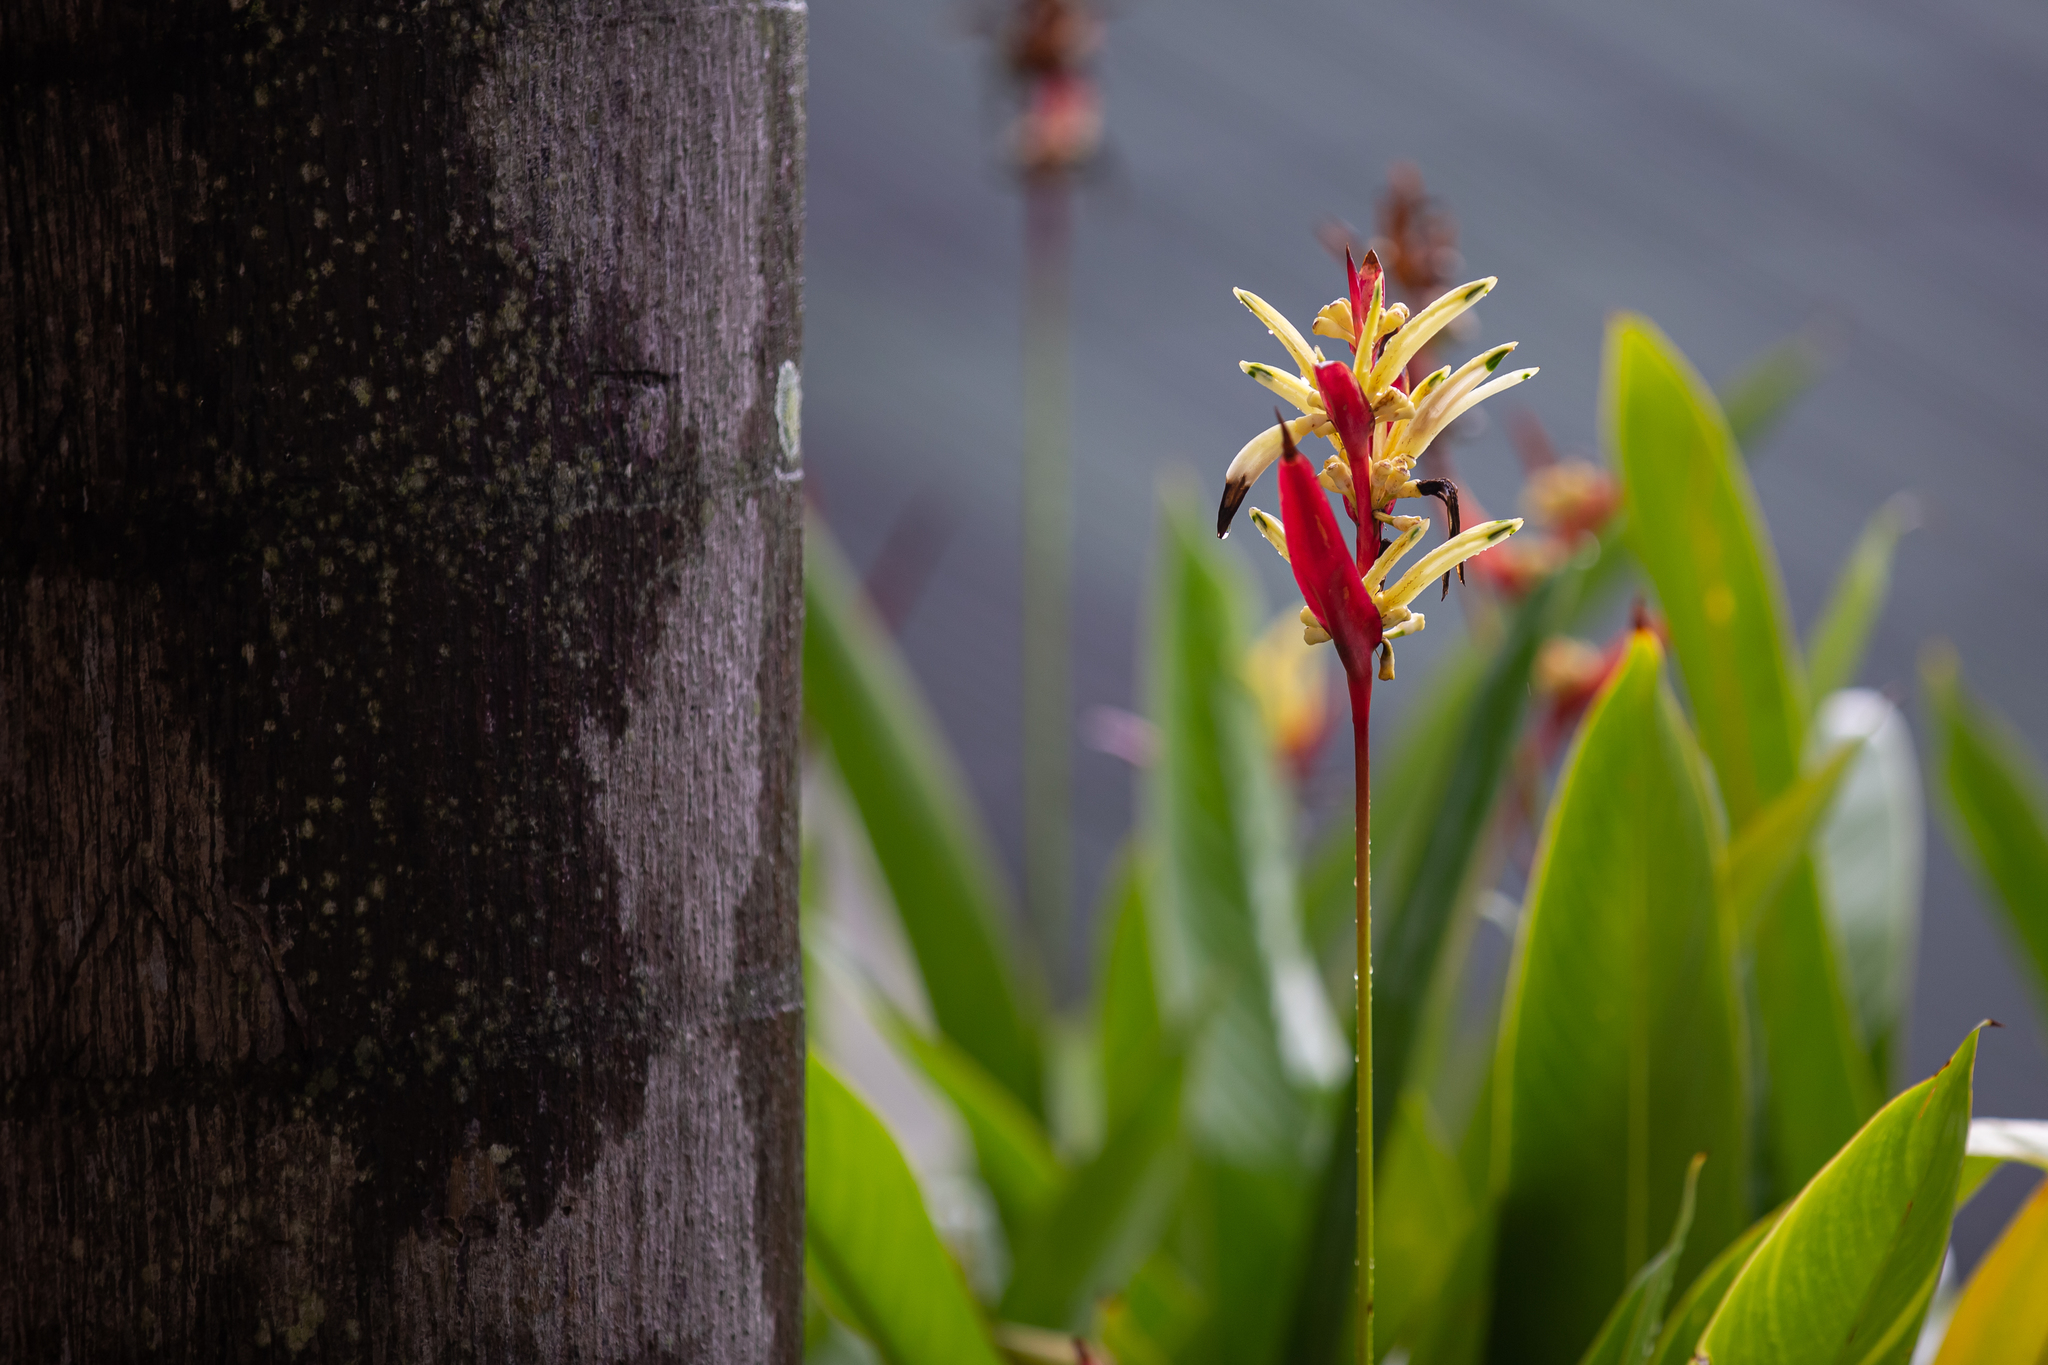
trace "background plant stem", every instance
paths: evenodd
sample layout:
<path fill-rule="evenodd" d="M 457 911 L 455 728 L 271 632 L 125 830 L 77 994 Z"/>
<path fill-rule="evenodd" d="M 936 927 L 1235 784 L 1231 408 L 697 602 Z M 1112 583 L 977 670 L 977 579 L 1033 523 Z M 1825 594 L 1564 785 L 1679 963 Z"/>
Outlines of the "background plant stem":
<path fill-rule="evenodd" d="M 1069 316 L 1070 184 L 1063 172 L 1045 172 L 1026 179 L 1027 263 L 1024 351 L 1023 563 L 1023 757 L 1026 909 L 1057 997 L 1069 983 L 1071 872 L 1070 801 L 1070 600 L 1072 519 L 1071 496 Z"/>
<path fill-rule="evenodd" d="M 1357 1365 L 1374 1365 L 1373 1338 L 1374 1301 L 1372 1249 L 1374 1232 L 1372 1026 L 1370 855 L 1370 773 L 1369 750 L 1370 711 L 1373 680 L 1372 657 L 1369 652 L 1358 670 L 1346 669 L 1352 717 L 1355 763 L 1356 934 L 1357 991 L 1358 1228 Z"/>

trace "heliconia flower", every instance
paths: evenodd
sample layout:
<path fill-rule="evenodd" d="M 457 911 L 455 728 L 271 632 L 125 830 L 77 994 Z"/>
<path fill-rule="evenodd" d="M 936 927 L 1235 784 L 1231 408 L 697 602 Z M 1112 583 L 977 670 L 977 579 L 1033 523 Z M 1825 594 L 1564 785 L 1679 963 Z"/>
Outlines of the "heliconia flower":
<path fill-rule="evenodd" d="M 1445 367 L 1409 386 L 1406 367 L 1428 342 L 1493 288 L 1497 280 L 1491 276 L 1450 290 L 1411 318 L 1404 306 L 1384 304 L 1386 279 L 1376 254 L 1368 252 L 1363 265 L 1353 265 L 1347 253 L 1347 297 L 1334 300 L 1317 314 L 1312 333 L 1346 342 L 1353 350 L 1350 364 L 1331 361 L 1273 306 L 1245 289 L 1234 293 L 1286 349 L 1297 374 L 1249 361 L 1239 368 L 1299 411 L 1300 416 L 1262 432 L 1242 448 L 1227 469 L 1216 528 L 1223 536 L 1255 481 L 1280 457 L 1285 437 L 1298 442 L 1310 433 L 1328 438 L 1365 501 L 1347 497 L 1347 507 L 1356 518 L 1389 513 L 1396 498 L 1434 495 L 1411 477 L 1416 461 L 1451 422 L 1482 401 L 1535 375 L 1534 368 L 1491 377 L 1514 348 L 1513 342 L 1482 353 L 1454 371 Z"/>
<path fill-rule="evenodd" d="M 1289 564 L 1307 606 L 1302 616 L 1305 640 L 1311 644 L 1332 640 L 1348 674 L 1361 677 L 1376 650 L 1380 651 L 1379 677 L 1391 679 L 1394 667 L 1391 640 L 1423 630 L 1427 618 L 1408 606 L 1434 579 L 1511 536 L 1524 525 L 1520 519 L 1491 520 L 1454 535 L 1423 556 L 1396 580 L 1388 581 L 1397 563 L 1421 540 L 1428 522 L 1425 518 L 1376 513 L 1378 520 L 1394 527 L 1399 534 L 1362 573 L 1355 563 L 1318 475 L 1296 445 L 1288 424 L 1279 425 L 1282 452 L 1278 462 L 1282 516 L 1280 522 L 1253 506 L 1249 518 Z"/>

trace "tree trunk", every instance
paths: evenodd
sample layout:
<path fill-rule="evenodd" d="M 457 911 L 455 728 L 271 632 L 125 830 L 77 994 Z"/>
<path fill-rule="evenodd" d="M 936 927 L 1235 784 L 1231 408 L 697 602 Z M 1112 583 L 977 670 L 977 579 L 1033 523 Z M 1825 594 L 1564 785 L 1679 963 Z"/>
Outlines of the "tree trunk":
<path fill-rule="evenodd" d="M 797 1361 L 800 1347 L 802 1031 L 795 900 L 801 515 L 796 420 L 805 7 L 791 0 L 0 0 L 0 1112 L 0 1360 Z"/>

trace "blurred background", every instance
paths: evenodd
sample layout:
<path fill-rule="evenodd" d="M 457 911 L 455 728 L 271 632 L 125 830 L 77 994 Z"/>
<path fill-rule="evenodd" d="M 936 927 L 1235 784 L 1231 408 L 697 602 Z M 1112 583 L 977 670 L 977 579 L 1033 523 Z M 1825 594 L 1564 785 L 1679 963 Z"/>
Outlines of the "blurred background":
<path fill-rule="evenodd" d="M 1357 3 L 1128 0 L 1111 10 L 1097 65 L 1106 123 L 1103 152 L 1077 186 L 1073 230 L 1074 684 L 1073 771 L 1076 944 L 1132 810 L 1132 769 L 1086 742 L 1100 708 L 1133 708 L 1140 620 L 1162 482 L 1213 506 L 1226 461 L 1271 418 L 1272 398 L 1234 370 L 1239 359 L 1285 360 L 1229 289 L 1250 287 L 1304 325 L 1344 284 L 1317 226 L 1347 222 L 1369 237 L 1391 167 L 1411 160 L 1459 225 L 1457 279 L 1500 275 L 1467 348 L 1512 339 L 1543 375 L 1495 403 L 1455 450 L 1456 469 L 1496 515 L 1512 512 L 1522 475 L 1506 433 L 1518 408 L 1536 413 L 1564 454 L 1595 452 L 1601 328 L 1613 309 L 1644 311 L 1717 383 L 1795 332 L 1825 352 L 1824 373 L 1750 456 L 1801 631 L 1817 612 L 1854 537 L 1882 501 L 1910 489 L 1919 507 L 1863 677 L 1919 716 L 1916 652 L 1930 636 L 1954 640 L 1974 688 L 2048 754 L 2048 541 L 2048 410 L 2042 402 L 2048 239 L 2048 8 L 2020 3 L 1730 3 L 1693 8 L 1569 2 L 1399 9 Z M 805 440 L 810 496 L 883 602 L 1014 873 L 1022 862 L 1020 586 L 1024 197 L 1007 149 L 1013 102 L 985 35 L 991 13 L 942 0 L 817 0 L 812 7 Z M 2048 1046 L 2009 942 L 1937 827 L 1931 828 L 1908 1076 L 1927 1075 L 1980 1018 L 2000 1019 L 1978 1063 L 1978 1114 L 2048 1116 Z M 1456 591 L 1379 697 L 1384 737 L 1458 628 Z M 2001 1227 L 2029 1179 L 2011 1167 L 1960 1215 L 1957 1246 L 1967 1261 Z M 1293 596 L 1278 558 L 1248 532 L 1231 539 L 1278 609 Z M 1349 783 L 1340 744 L 1310 790 L 1336 799 Z"/>

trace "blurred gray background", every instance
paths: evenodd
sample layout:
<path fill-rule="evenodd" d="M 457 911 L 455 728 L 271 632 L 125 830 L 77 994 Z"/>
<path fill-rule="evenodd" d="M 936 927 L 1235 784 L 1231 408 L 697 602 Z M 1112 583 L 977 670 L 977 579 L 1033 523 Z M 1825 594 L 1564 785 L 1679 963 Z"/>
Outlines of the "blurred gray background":
<path fill-rule="evenodd" d="M 1209 508 L 1230 454 L 1270 417 L 1271 398 L 1235 371 L 1236 360 L 1282 357 L 1228 290 L 1251 287 L 1304 324 L 1343 284 L 1313 229 L 1327 215 L 1367 229 L 1390 163 L 1411 158 L 1460 224 L 1465 276 L 1500 275 L 1474 342 L 1515 339 L 1543 375 L 1494 405 L 1492 428 L 1458 450 L 1459 469 L 1493 508 L 1511 508 L 1521 477 L 1499 420 L 1518 402 L 1535 410 L 1567 453 L 1594 449 L 1598 355 L 1604 317 L 1620 307 L 1649 313 L 1714 381 L 1797 328 L 1819 323 L 1834 340 L 1831 370 L 1752 457 L 1802 633 L 1863 521 L 1893 491 L 1913 489 L 1921 506 L 1863 677 L 1919 715 L 1915 654 L 1934 635 L 1956 642 L 1970 683 L 2048 754 L 2048 600 L 2048 407 L 2043 404 L 2048 245 L 2048 8 L 2035 3 L 1782 0 L 1683 7 L 1550 0 L 1517 6 L 1127 0 L 1113 11 L 1100 69 L 1109 127 L 1108 158 L 1080 194 L 1075 253 L 1076 708 L 1135 705 L 1133 668 L 1160 481 L 1181 473 Z M 813 499 L 864 571 L 894 534 L 901 578 L 934 553 L 900 636 L 1014 871 L 1021 843 L 1019 641 L 1022 199 L 1001 154 L 1008 105 L 970 8 L 937 0 L 816 0 L 812 10 L 805 444 Z M 2048 1048 L 2009 940 L 1936 828 L 1931 830 L 1911 1074 L 1928 1074 L 1980 1018 L 2004 1021 L 1979 1054 L 1978 1113 L 2048 1117 Z M 1086 907 L 1131 816 L 1131 770 L 1075 742 L 1077 898 Z M 2010 1169 L 1962 1215 L 1957 1244 L 1967 1260 L 1992 1237 L 2030 1181 Z M 1458 619 L 1448 608 L 1412 649 L 1382 703 L 1394 724 Z M 1279 560 L 1250 534 L 1232 538 L 1277 607 L 1287 601 Z"/>

